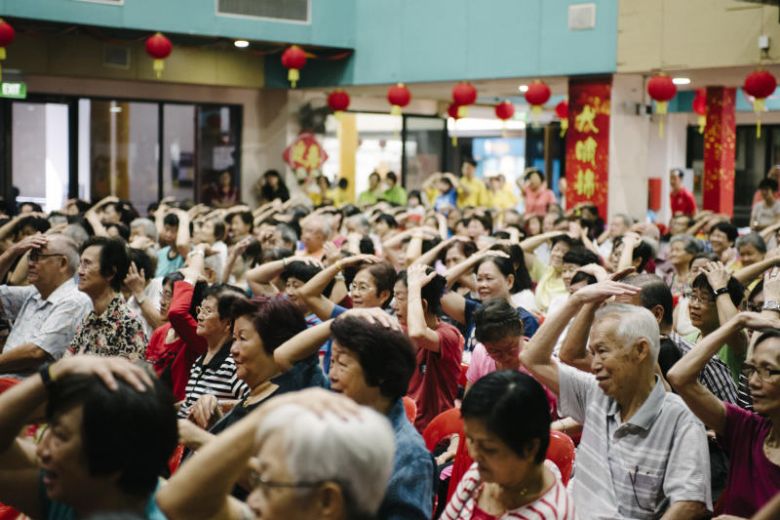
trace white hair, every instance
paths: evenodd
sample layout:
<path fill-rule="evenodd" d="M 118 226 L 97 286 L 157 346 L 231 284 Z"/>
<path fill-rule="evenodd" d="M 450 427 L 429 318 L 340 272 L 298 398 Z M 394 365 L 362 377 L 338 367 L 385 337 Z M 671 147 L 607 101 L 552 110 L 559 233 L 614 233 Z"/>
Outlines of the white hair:
<path fill-rule="evenodd" d="M 595 323 L 611 317 L 616 323 L 615 335 L 624 346 L 633 345 L 640 339 L 644 339 L 649 343 L 651 359 L 655 364 L 660 348 L 660 330 L 657 320 L 651 312 L 643 307 L 633 305 L 617 303 L 611 303 L 599 309 L 595 316 Z"/>
<path fill-rule="evenodd" d="M 158 234 L 156 226 L 154 222 L 150 219 L 141 217 L 142 218 L 137 218 L 130 222 L 130 226 L 131 230 L 135 228 L 142 228 L 145 236 L 156 242 L 158 238 Z"/>
<path fill-rule="evenodd" d="M 77 272 L 80 261 L 77 243 L 70 237 L 64 234 L 53 234 L 48 236 L 48 243 L 47 247 L 50 252 L 61 254 L 67 259 L 68 272 L 71 276 Z"/>
<path fill-rule="evenodd" d="M 393 432 L 388 419 L 368 407 L 361 407 L 358 416 L 346 420 L 330 412 L 316 413 L 298 404 L 289 404 L 272 411 L 258 428 L 256 439 L 259 446 L 272 434 L 278 432 L 283 435 L 285 447 L 280 456 L 285 456 L 288 470 L 293 480 L 310 482 L 334 481 L 340 484 L 345 497 L 346 509 L 365 514 L 376 514 L 383 500 L 392 470 L 395 447 Z"/>

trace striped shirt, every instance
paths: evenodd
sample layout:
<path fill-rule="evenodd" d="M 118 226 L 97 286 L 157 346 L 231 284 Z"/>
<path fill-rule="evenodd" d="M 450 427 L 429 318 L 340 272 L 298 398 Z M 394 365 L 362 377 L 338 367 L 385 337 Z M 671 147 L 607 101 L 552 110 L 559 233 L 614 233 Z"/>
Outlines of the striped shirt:
<path fill-rule="evenodd" d="M 717 357 L 713 356 L 704 367 L 699 375 L 699 381 L 719 399 L 724 402 L 738 404 L 738 395 L 737 388 L 727 365 Z M 669 338 L 679 350 L 683 356 L 690 352 L 694 345 L 686 340 L 678 334 L 672 333 Z"/>
<path fill-rule="evenodd" d="M 556 465 L 548 460 L 544 465 L 551 470 L 555 478 L 555 482 L 546 493 L 533 502 L 495 517 L 496 519 L 531 520 L 575 520 L 573 500 L 569 496 L 560 478 L 560 473 Z M 446 508 L 440 518 L 447 520 L 470 520 L 475 517 L 474 512 L 478 502 L 483 483 L 480 476 L 477 463 L 474 463 L 464 475 Z"/>
<path fill-rule="evenodd" d="M 245 383 L 237 378 L 235 361 L 230 355 L 231 342 L 227 341 L 207 364 L 204 363 L 206 354 L 198 358 L 192 366 L 189 379 L 186 386 L 186 397 L 179 410 L 179 418 L 185 418 L 189 415 L 190 409 L 201 396 L 208 394 L 214 395 L 218 399 L 241 399 L 247 394 L 249 390 Z"/>
<path fill-rule="evenodd" d="M 585 519 L 658 519 L 670 505 L 682 501 L 700 502 L 712 511 L 708 446 L 705 428 L 676 394 L 666 393 L 660 379 L 634 416 L 623 423 L 617 402 L 603 393 L 592 375 L 559 363 L 559 409 L 562 416 L 569 416 L 584 426 L 575 464 L 575 476 L 570 485 L 578 517 Z"/>

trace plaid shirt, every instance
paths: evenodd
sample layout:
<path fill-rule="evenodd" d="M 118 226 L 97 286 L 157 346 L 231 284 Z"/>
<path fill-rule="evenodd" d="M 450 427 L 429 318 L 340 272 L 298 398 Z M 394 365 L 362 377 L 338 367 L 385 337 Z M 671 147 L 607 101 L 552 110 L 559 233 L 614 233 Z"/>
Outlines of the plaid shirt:
<path fill-rule="evenodd" d="M 92 310 L 79 325 L 69 348 L 69 354 L 93 354 L 103 356 L 118 356 L 126 358 L 132 361 L 143 360 L 147 343 L 147 339 L 141 322 L 135 313 L 127 307 L 122 296 L 118 293 L 112 300 L 105 311 L 99 316 Z"/>
<path fill-rule="evenodd" d="M 699 375 L 699 381 L 719 399 L 724 402 L 735 404 L 739 404 L 738 400 L 737 389 L 728 366 L 716 356 L 713 356 L 707 363 Z M 677 347 L 684 356 L 695 346 L 676 333 L 671 333 L 669 338 Z"/>

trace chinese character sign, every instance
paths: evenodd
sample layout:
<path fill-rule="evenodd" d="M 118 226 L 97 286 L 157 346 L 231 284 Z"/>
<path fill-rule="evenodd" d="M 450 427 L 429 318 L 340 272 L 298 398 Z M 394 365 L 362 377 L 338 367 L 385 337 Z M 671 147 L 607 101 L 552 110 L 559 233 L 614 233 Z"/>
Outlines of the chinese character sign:
<path fill-rule="evenodd" d="M 328 157 L 327 153 L 316 139 L 314 135 L 310 133 L 302 133 L 297 137 L 295 141 L 286 148 L 283 153 L 283 160 L 295 171 L 302 169 L 308 172 L 315 170 L 319 170 Z"/>
<path fill-rule="evenodd" d="M 569 91 L 568 132 L 566 138 L 566 170 L 567 186 L 566 201 L 569 209 L 579 203 L 588 201 L 596 204 L 602 217 L 607 217 L 610 106 L 611 81 L 607 78 L 603 80 L 570 82 Z"/>

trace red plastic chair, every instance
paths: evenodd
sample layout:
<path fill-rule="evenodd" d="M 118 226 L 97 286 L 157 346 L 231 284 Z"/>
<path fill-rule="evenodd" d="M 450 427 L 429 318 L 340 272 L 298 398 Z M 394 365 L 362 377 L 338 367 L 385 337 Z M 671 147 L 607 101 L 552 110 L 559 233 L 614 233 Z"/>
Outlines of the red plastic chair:
<path fill-rule="evenodd" d="M 461 364 L 460 369 L 460 371 L 458 379 L 458 386 L 466 388 L 465 387 L 467 384 L 467 377 L 466 377 L 469 366 L 468 364 Z"/>
<path fill-rule="evenodd" d="M 571 438 L 566 434 L 562 432 L 554 430 L 550 432 L 550 439 L 546 455 L 546 459 L 551 460 L 559 468 L 561 475 L 563 484 L 567 485 L 572 472 L 575 455 L 575 445 Z"/>
<path fill-rule="evenodd" d="M 182 444 L 178 444 L 168 460 L 168 468 L 171 475 L 175 473 L 179 467 L 182 461 L 184 453 L 185 448 Z"/>
<path fill-rule="evenodd" d="M 416 403 L 412 398 L 408 396 L 403 396 L 403 403 L 406 415 L 409 420 L 413 425 L 417 416 L 417 407 Z"/>
<path fill-rule="evenodd" d="M 433 451 L 438 444 L 446 437 L 455 434 L 459 434 L 463 439 L 463 422 L 459 408 L 453 408 L 440 413 L 435 417 L 422 432 L 423 438 L 429 451 Z"/>

